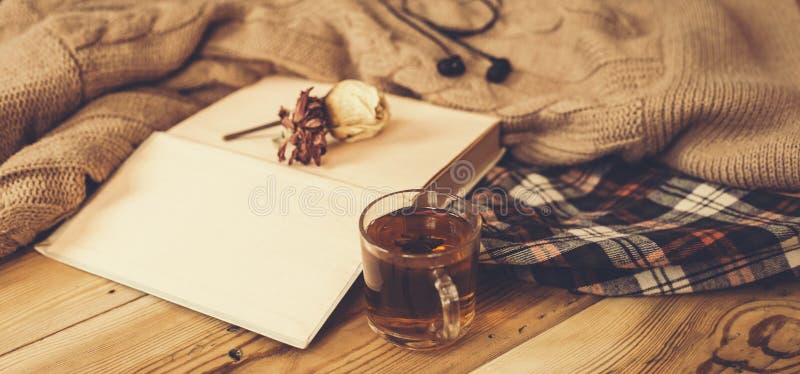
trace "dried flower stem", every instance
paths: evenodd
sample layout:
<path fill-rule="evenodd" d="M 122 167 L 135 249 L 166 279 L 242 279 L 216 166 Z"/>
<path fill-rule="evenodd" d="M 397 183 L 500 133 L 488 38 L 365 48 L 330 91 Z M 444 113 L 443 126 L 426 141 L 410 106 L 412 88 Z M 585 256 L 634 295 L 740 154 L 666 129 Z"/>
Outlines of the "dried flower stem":
<path fill-rule="evenodd" d="M 266 129 L 280 125 L 282 121 L 278 120 L 273 122 L 272 122 L 247 129 L 237 132 L 228 134 L 222 137 L 224 141 L 228 141 L 233 140 L 245 135 Z"/>

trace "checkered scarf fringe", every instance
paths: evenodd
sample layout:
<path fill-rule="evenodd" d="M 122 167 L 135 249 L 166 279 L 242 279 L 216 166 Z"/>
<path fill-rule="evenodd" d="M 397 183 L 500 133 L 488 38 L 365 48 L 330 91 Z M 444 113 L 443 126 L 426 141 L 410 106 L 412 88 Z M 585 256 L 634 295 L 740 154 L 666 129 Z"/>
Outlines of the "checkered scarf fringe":
<path fill-rule="evenodd" d="M 800 276 L 800 196 L 759 190 L 746 190 L 718 185 L 678 174 L 660 166 L 627 164 L 617 159 L 605 159 L 575 167 L 541 169 L 517 164 L 507 159 L 493 169 L 469 197 L 481 207 L 484 223 L 481 263 L 510 265 L 516 274 L 528 280 L 597 295 L 618 296 L 678 294 L 729 288 L 788 273 Z"/>

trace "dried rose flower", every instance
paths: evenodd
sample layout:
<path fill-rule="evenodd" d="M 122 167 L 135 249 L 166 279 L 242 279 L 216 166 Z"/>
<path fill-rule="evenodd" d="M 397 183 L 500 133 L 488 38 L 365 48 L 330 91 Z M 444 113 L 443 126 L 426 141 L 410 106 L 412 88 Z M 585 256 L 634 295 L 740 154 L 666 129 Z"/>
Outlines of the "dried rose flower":
<path fill-rule="evenodd" d="M 345 80 L 336 84 L 327 95 L 325 99 L 329 121 L 330 131 L 335 138 L 347 142 L 353 142 L 373 137 L 383 128 L 390 118 L 389 107 L 383 95 L 377 88 L 358 80 Z"/>
<path fill-rule="evenodd" d="M 309 95 L 312 88 L 302 91 L 293 113 L 282 107 L 279 113 L 280 122 L 283 127 L 281 135 L 273 139 L 278 146 L 278 157 L 281 162 L 287 159 L 286 154 L 288 144 L 293 146 L 292 152 L 288 159 L 290 165 L 295 160 L 307 165 L 313 160 L 318 167 L 321 162 L 321 156 L 326 153 L 327 143 L 325 136 L 329 132 L 337 139 L 347 142 L 352 142 L 373 137 L 385 126 L 389 119 L 388 105 L 383 95 L 374 87 L 358 80 L 345 80 L 336 84 L 323 99 Z M 242 135 L 238 133 L 232 136 Z"/>
<path fill-rule="evenodd" d="M 291 113 L 282 106 L 279 112 L 280 121 L 288 137 L 284 137 L 278 151 L 278 157 L 281 162 L 286 160 L 286 150 L 288 144 L 292 144 L 293 148 L 287 163 L 291 165 L 295 160 L 307 166 L 312 160 L 318 167 L 321 163 L 321 158 L 327 151 L 327 141 L 325 137 L 328 131 L 328 118 L 323 100 L 309 95 L 312 87 L 301 92 L 296 104 L 295 110 Z"/>

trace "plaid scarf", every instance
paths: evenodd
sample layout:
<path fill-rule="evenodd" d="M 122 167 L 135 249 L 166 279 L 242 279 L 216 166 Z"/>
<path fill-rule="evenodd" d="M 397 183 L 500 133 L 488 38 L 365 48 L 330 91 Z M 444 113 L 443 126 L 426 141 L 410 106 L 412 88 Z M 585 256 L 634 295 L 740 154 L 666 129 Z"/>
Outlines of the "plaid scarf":
<path fill-rule="evenodd" d="M 679 294 L 733 287 L 785 273 L 800 274 L 800 196 L 759 190 L 743 190 L 698 180 L 652 164 L 630 165 L 616 159 L 608 158 L 576 167 L 543 169 L 515 164 L 513 160 L 505 160 L 491 171 L 470 197 L 481 207 L 484 220 L 482 263 L 511 265 L 515 273 L 529 280 L 591 294 L 614 296 Z"/>

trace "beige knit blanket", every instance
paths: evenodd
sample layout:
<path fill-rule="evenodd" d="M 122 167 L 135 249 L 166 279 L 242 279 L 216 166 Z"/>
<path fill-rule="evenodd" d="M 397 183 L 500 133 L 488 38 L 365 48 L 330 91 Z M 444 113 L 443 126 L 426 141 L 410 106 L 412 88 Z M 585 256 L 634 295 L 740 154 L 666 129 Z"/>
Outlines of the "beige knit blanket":
<path fill-rule="evenodd" d="M 786 0 L 684 1 L 504 0 L 502 20 L 489 32 L 468 40 L 491 54 L 508 57 L 516 69 L 504 84 L 489 84 L 482 78 L 489 63 L 456 48 L 467 63 L 468 75 L 456 79 L 438 76 L 434 64 L 445 55 L 432 43 L 395 18 L 378 1 L 365 1 L 135 0 L 1 0 L 0 11 L 0 258 L 31 241 L 75 211 L 93 186 L 101 182 L 154 130 L 163 130 L 220 97 L 267 74 L 291 73 L 329 82 L 353 76 L 398 93 L 412 95 L 443 105 L 493 113 L 505 119 L 503 141 L 517 158 L 537 164 L 571 164 L 617 153 L 629 160 L 655 158 L 682 172 L 734 186 L 800 189 L 800 13 L 797 2 Z M 411 9 L 447 25 L 480 25 L 488 13 L 480 1 L 410 1 Z M 274 117 L 273 107 L 265 109 L 265 121 Z"/>

